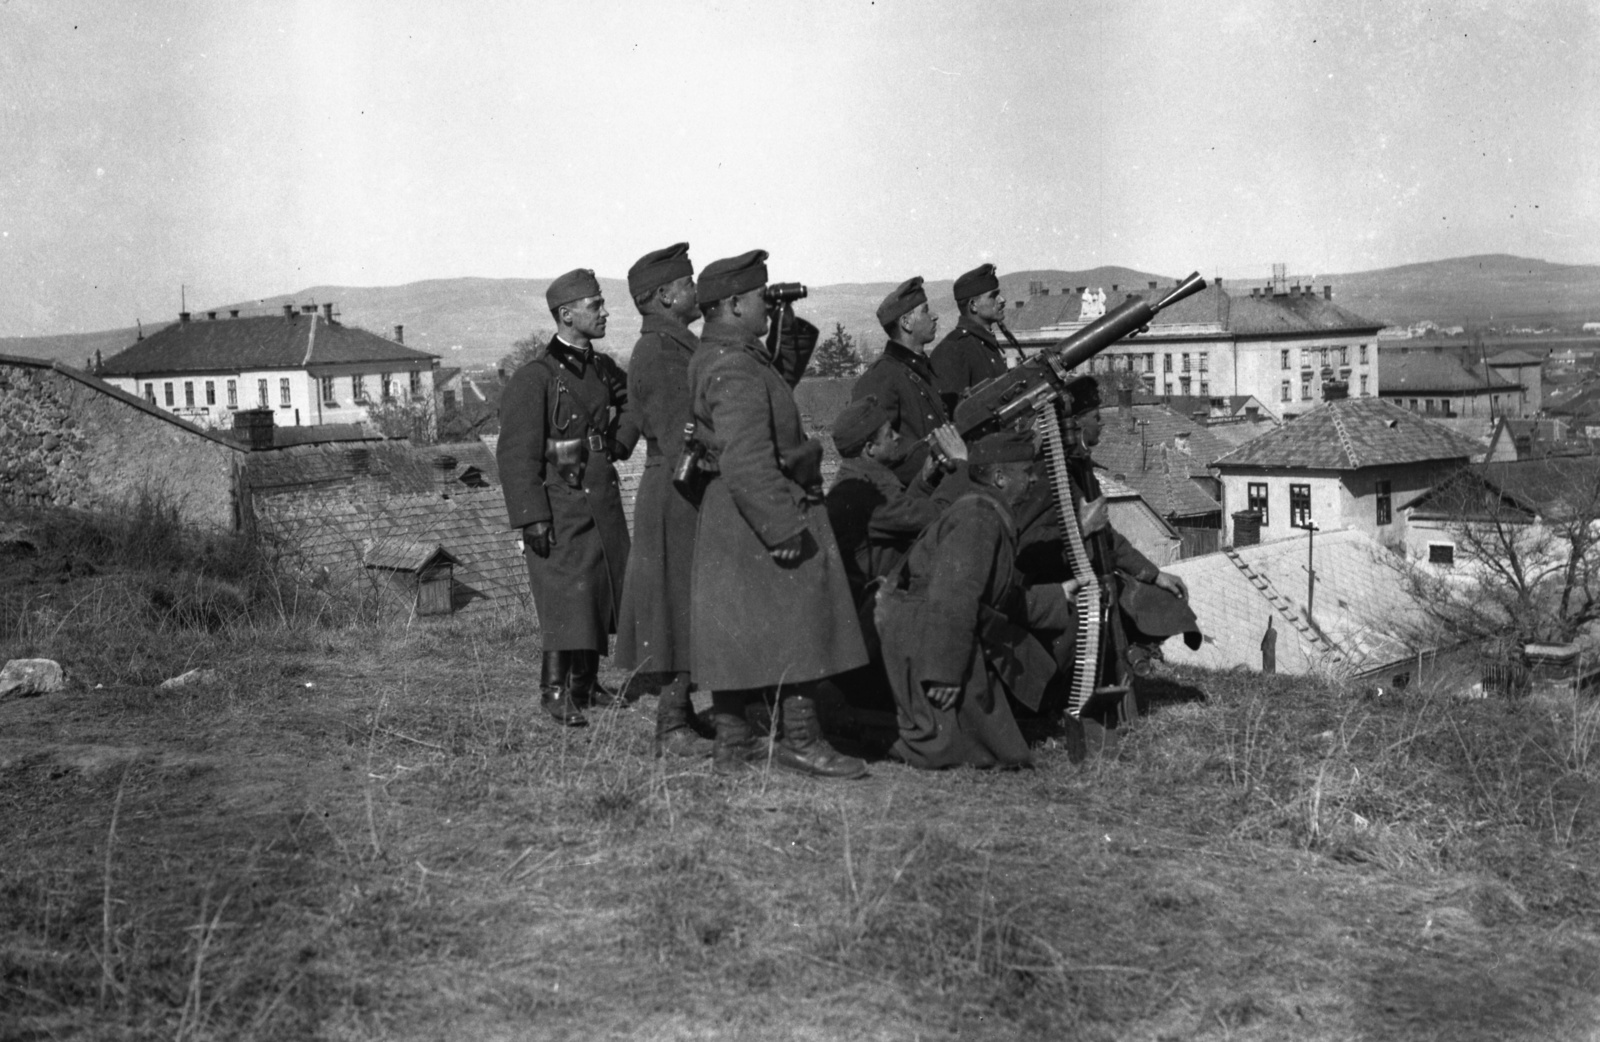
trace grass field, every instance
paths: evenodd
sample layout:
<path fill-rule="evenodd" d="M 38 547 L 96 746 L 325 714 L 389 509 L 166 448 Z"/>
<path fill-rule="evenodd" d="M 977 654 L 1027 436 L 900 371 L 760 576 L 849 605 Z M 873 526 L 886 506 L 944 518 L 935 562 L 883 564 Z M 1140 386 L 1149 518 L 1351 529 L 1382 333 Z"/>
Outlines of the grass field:
<path fill-rule="evenodd" d="M 537 635 L 522 615 L 464 617 L 426 624 L 372 618 L 353 591 L 288 591 L 246 550 L 221 542 L 201 549 L 152 517 L 106 522 L 0 515 L 0 532 L 29 532 L 32 546 L 0 540 L 0 657 L 52 656 L 72 673 L 69 691 L 0 705 L 0 1039 L 1357 1039 L 1600 1039 L 1600 713 L 1588 703 L 1453 701 L 1428 684 L 1380 701 L 1336 684 L 1242 674 L 1166 676 L 1149 687 L 1153 710 L 1112 759 L 1077 766 L 1048 748 L 1029 772 L 923 774 L 882 762 L 864 782 L 828 784 L 776 773 L 724 781 L 704 764 L 651 758 L 651 697 L 579 731 L 554 729 L 536 708 Z M 218 671 L 212 682 L 163 691 L 158 683 L 197 666 Z"/>

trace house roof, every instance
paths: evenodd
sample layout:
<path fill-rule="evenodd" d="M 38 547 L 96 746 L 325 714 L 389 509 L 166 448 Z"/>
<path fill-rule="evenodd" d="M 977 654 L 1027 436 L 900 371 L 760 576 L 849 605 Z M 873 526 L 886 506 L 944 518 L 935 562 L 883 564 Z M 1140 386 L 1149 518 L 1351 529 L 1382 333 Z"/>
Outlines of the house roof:
<path fill-rule="evenodd" d="M 1269 619 L 1278 635 L 1277 661 L 1280 671 L 1358 675 L 1416 654 L 1416 646 L 1402 635 L 1423 632 L 1427 616 L 1408 590 L 1400 559 L 1360 531 L 1344 530 L 1317 535 L 1314 546 L 1316 577 L 1312 621 L 1307 618 L 1306 538 L 1297 537 L 1195 557 L 1164 566 L 1185 580 L 1204 640 L 1198 652 L 1172 640 L 1162 648 L 1169 661 L 1216 669 L 1261 667 L 1261 644 Z"/>
<path fill-rule="evenodd" d="M 361 557 L 366 568 L 378 568 L 396 571 L 419 572 L 438 563 L 461 564 L 459 560 L 437 542 L 420 542 L 399 537 L 388 537 L 368 541 Z"/>
<path fill-rule="evenodd" d="M 1232 449 L 1230 444 L 1214 436 L 1208 428 L 1161 405 L 1135 405 L 1125 415 L 1120 409 L 1104 411 L 1105 422 L 1099 443 L 1092 452 L 1095 462 L 1120 481 L 1135 489 L 1160 517 L 1208 515 L 1221 510 L 1221 504 L 1192 479 L 1209 477 L 1208 462 Z"/>
<path fill-rule="evenodd" d="M 325 365 L 360 363 L 431 366 L 437 356 L 401 344 L 365 330 L 333 322 L 316 313 L 281 316 L 260 316 L 174 323 L 104 360 L 103 374 L 121 376 L 140 376 L 164 373 L 235 371 L 249 369 L 304 368 Z"/>
<path fill-rule="evenodd" d="M 246 463 L 246 478 L 253 492 L 264 496 L 360 481 L 385 494 L 425 493 L 435 489 L 439 476 L 434 459 L 447 455 L 457 461 L 452 475 L 459 479 L 469 467 L 477 469 L 489 484 L 499 486 L 498 465 L 493 452 L 481 442 L 415 446 L 403 439 L 352 444 L 303 445 L 273 452 L 252 454 Z"/>
<path fill-rule="evenodd" d="M 1153 333 L 1160 336 L 1160 327 L 1209 325 L 1239 336 L 1256 336 L 1324 333 L 1338 331 L 1375 331 L 1385 324 L 1367 319 L 1318 295 L 1285 295 L 1265 297 L 1232 294 L 1213 282 L 1206 289 L 1160 312 L 1151 324 Z M 1067 293 L 1028 297 L 1023 307 L 1007 312 L 1008 326 L 1016 331 L 1032 331 L 1051 326 L 1078 324 L 1082 308 L 1082 295 L 1075 290 Z M 1106 292 L 1106 308 L 1108 312 L 1132 298 L 1158 299 L 1174 287 L 1163 285 L 1156 288 L 1124 289 Z"/>
<path fill-rule="evenodd" d="M 1236 394 L 1223 396 L 1163 395 L 1136 392 L 1133 396 L 1132 405 L 1162 405 L 1181 415 L 1193 417 L 1197 412 L 1204 412 L 1209 417 L 1213 402 L 1221 402 L 1223 412 L 1230 417 L 1237 414 L 1252 401 L 1262 405 L 1256 396 L 1247 394 Z"/>
<path fill-rule="evenodd" d="M 1433 393 L 1466 394 L 1486 394 L 1519 388 L 1520 384 L 1506 377 L 1491 366 L 1486 367 L 1465 358 L 1461 352 L 1436 346 L 1430 349 L 1395 348 L 1383 347 L 1378 354 L 1382 396 Z"/>
<path fill-rule="evenodd" d="M 1513 348 L 1499 353 L 1488 358 L 1488 364 L 1492 366 L 1503 367 L 1531 365 L 1539 365 L 1543 363 L 1541 359 L 1525 351 Z"/>
<path fill-rule="evenodd" d="M 1385 400 L 1368 398 L 1323 402 L 1295 420 L 1261 435 L 1215 460 L 1216 467 L 1289 468 L 1343 471 L 1366 467 L 1438 460 L 1466 460 L 1484 451 L 1481 445 Z"/>
<path fill-rule="evenodd" d="M 1565 394 L 1551 395 L 1545 399 L 1545 411 L 1552 414 L 1567 416 L 1590 418 L 1600 417 L 1600 385 L 1582 388 Z"/>
<path fill-rule="evenodd" d="M 1475 516 L 1496 512 L 1495 503 L 1522 515 L 1560 518 L 1574 511 L 1592 515 L 1598 505 L 1596 490 L 1600 488 L 1600 456 L 1553 456 L 1473 465 L 1402 504 L 1401 509 L 1410 510 L 1413 517 L 1424 519 L 1448 519 L 1469 511 Z"/>

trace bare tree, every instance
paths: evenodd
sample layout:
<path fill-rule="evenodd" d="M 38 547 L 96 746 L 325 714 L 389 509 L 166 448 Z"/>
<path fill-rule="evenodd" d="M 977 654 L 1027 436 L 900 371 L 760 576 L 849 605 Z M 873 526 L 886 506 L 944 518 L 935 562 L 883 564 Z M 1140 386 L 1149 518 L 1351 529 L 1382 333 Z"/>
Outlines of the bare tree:
<path fill-rule="evenodd" d="M 1435 621 L 1462 640 L 1476 640 L 1492 644 L 1569 641 L 1600 619 L 1600 461 L 1590 456 L 1528 460 L 1469 467 L 1430 492 L 1412 508 L 1412 527 L 1432 519 L 1452 541 L 1451 561 L 1415 560 L 1410 571 L 1413 591 Z"/>

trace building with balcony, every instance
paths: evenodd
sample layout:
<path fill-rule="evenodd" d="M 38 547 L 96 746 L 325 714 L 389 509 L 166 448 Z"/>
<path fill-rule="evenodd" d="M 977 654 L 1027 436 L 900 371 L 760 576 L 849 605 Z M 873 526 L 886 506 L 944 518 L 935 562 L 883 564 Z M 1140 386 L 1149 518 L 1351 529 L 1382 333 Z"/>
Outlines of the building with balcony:
<path fill-rule="evenodd" d="M 236 411 L 271 409 L 276 428 L 368 422 L 373 406 L 412 403 L 431 410 L 438 356 L 403 345 L 403 328 L 396 325 L 392 339 L 337 322 L 332 305 L 285 305 L 280 313 L 239 317 L 237 310 L 222 318 L 214 311 L 197 321 L 186 311 L 172 324 L 98 363 L 95 375 L 161 409 L 205 427 L 231 429 Z"/>

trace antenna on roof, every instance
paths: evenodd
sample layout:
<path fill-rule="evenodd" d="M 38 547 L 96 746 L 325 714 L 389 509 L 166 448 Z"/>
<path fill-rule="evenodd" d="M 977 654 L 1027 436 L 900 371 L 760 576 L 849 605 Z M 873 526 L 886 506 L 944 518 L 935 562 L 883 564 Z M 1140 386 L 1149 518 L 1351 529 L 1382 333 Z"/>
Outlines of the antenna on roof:
<path fill-rule="evenodd" d="M 186 301 L 186 288 L 184 284 L 180 282 L 180 312 L 187 312 Z"/>
<path fill-rule="evenodd" d="M 137 336 L 136 341 L 142 341 L 143 337 L 142 328 L 142 323 L 138 317 L 136 317 Z"/>

